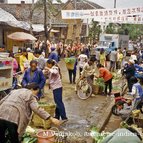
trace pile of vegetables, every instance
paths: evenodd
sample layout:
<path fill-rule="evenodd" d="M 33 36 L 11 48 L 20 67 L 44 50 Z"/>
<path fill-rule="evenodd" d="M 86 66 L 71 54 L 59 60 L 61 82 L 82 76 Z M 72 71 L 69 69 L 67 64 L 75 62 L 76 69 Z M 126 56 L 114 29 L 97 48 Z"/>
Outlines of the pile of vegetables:
<path fill-rule="evenodd" d="M 129 125 L 125 122 L 123 120 L 120 124 L 121 127 L 124 128 L 132 127 L 134 129 L 141 135 L 142 138 L 143 136 L 143 130 L 140 126 L 139 128 L 137 124 L 133 124 Z"/>
<path fill-rule="evenodd" d="M 95 141 L 97 143 L 101 143 L 101 142 L 106 136 L 110 134 L 109 132 L 104 132 L 104 131 L 100 133 L 99 132 L 97 128 L 95 127 L 94 126 L 91 130 L 91 133 L 90 134 Z"/>
<path fill-rule="evenodd" d="M 103 78 L 97 78 L 96 81 L 95 79 L 93 84 L 99 87 L 99 93 L 103 91 L 105 87 L 104 80 Z"/>
<path fill-rule="evenodd" d="M 25 133 L 23 136 L 23 138 L 22 143 L 37 143 L 37 138 L 36 137 L 32 137 L 29 133 Z"/>
<path fill-rule="evenodd" d="M 119 86 L 115 86 L 117 85 L 113 86 L 113 90 L 116 91 L 120 91 L 121 89 L 121 87 Z"/>
<path fill-rule="evenodd" d="M 22 138 L 22 143 L 37 143 L 36 132 L 37 134 L 36 130 L 29 126 L 26 128 L 26 131 Z"/>
<path fill-rule="evenodd" d="M 122 76 L 121 70 L 119 70 L 119 71 L 115 73 L 116 72 L 112 73 L 114 81 L 115 80 L 120 80 Z"/>
<path fill-rule="evenodd" d="M 74 58 L 65 58 L 65 63 L 68 64 L 69 63 L 70 64 L 74 64 L 76 61 L 76 59 Z"/>

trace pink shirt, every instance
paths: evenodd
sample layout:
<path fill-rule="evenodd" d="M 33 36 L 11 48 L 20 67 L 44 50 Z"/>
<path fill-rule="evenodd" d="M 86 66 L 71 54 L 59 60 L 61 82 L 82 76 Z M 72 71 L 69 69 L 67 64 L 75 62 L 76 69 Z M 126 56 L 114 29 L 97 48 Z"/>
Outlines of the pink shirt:
<path fill-rule="evenodd" d="M 16 60 L 17 59 L 13 59 L 13 74 L 16 74 L 16 72 L 18 68 L 18 64 Z"/>
<path fill-rule="evenodd" d="M 53 90 L 57 89 L 62 87 L 62 83 L 61 78 L 59 71 L 59 68 L 57 66 L 53 66 L 49 71 L 49 77 L 48 75 L 49 79 L 50 88 Z"/>

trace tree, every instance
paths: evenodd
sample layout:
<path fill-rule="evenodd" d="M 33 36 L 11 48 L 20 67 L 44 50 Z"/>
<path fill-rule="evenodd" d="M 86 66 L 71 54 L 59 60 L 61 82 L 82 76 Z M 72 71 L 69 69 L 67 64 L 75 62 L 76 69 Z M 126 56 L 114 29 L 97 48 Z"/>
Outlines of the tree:
<path fill-rule="evenodd" d="M 98 40 L 99 40 L 99 36 L 102 31 L 100 25 L 98 24 L 100 23 L 92 20 L 92 25 L 91 23 L 92 27 L 90 28 L 89 29 L 89 38 L 93 40 L 93 41 L 97 39 Z"/>
<path fill-rule="evenodd" d="M 106 30 L 105 30 L 107 34 L 118 34 L 129 35 L 130 39 L 132 40 L 136 40 L 143 35 L 143 25 L 135 24 L 114 24 L 110 23 L 106 28 Z"/>
<path fill-rule="evenodd" d="M 44 24 L 45 38 L 46 40 L 49 39 L 50 35 L 50 32 L 52 28 L 52 21 L 51 20 L 54 16 L 55 18 L 55 15 L 59 12 L 57 8 L 54 6 L 53 1 L 55 0 L 39 0 L 38 2 L 37 0 L 36 7 L 44 7 Z M 61 3 L 61 0 L 56 0 L 57 3 Z M 48 30 L 47 27 L 47 26 L 49 26 Z M 47 20 L 49 20 L 48 22 L 47 24 Z"/>
<path fill-rule="evenodd" d="M 32 22 L 32 20 L 33 14 L 36 9 L 41 8 L 43 9 L 44 17 L 44 24 L 43 22 L 44 26 L 45 39 L 47 42 L 47 39 L 49 39 L 51 28 L 52 30 L 52 26 L 51 19 L 58 13 L 58 9 L 54 6 L 53 1 L 55 0 L 38 0 L 34 5 L 34 0 L 32 0 L 32 6 L 30 14 L 30 18 Z M 61 0 L 56 0 L 57 3 L 61 3 Z M 47 28 L 48 27 L 50 28 Z"/>
<path fill-rule="evenodd" d="M 116 25 L 112 23 L 110 23 L 106 28 L 105 32 L 108 34 L 116 34 L 117 32 L 117 25 Z"/>
<path fill-rule="evenodd" d="M 55 16 L 58 12 L 58 10 L 53 3 L 54 0 L 38 0 L 34 5 L 32 10 L 31 13 L 31 19 L 32 19 L 34 11 L 35 10 L 39 8 L 40 10 L 40 8 L 43 9 L 44 17 L 44 24 L 43 22 L 44 26 L 45 40 L 45 44 L 46 48 L 45 49 L 46 57 L 47 57 L 49 52 L 48 49 L 46 42 L 47 42 L 47 41 L 50 37 L 50 32 L 52 28 L 52 23 L 51 19 L 55 17 Z M 56 0 L 57 3 L 61 3 L 61 0 Z"/>
<path fill-rule="evenodd" d="M 32 22 L 33 24 L 32 20 L 34 9 L 34 0 L 32 0 L 32 4 L 30 12 L 30 17 L 29 15 L 30 22 L 29 20 L 30 24 L 30 34 L 34 35 L 33 34 L 33 31 Z"/>

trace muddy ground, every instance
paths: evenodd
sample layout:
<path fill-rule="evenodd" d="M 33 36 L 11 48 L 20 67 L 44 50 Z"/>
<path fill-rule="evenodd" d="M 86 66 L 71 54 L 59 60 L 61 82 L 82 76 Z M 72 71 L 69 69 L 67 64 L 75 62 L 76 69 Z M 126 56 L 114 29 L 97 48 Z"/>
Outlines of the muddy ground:
<path fill-rule="evenodd" d="M 59 64 L 61 68 L 62 73 L 63 87 L 63 100 L 65 104 L 67 115 L 69 121 L 61 127 L 61 130 L 68 134 L 68 141 L 71 143 L 71 142 L 76 143 L 92 143 L 93 141 L 89 134 L 89 132 L 92 126 L 97 126 L 99 122 L 99 121 L 103 119 L 104 115 L 107 111 L 107 108 L 111 101 L 111 99 L 106 97 L 102 95 L 97 95 L 94 97 L 90 97 L 90 98 L 86 100 L 82 100 L 78 98 L 75 92 L 75 85 L 73 84 L 69 84 L 68 75 L 68 74 L 67 70 L 63 61 L 62 60 Z M 45 89 L 46 97 L 43 99 L 50 102 L 53 102 L 53 97 L 51 92 L 48 88 L 47 85 Z M 111 124 L 116 124 L 115 121 L 116 123 L 115 119 L 114 122 Z"/>

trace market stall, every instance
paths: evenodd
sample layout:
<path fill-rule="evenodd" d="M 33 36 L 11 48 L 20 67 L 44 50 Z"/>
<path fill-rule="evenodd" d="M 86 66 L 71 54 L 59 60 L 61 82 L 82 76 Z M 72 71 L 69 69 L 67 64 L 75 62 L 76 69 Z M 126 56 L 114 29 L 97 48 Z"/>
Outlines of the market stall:
<path fill-rule="evenodd" d="M 1 52 L 0 55 L 0 94 L 1 96 L 3 92 L 11 88 L 12 87 L 13 75 L 13 69 L 12 65 L 13 59 L 8 57 L 8 55 L 10 54 L 6 53 Z"/>
<path fill-rule="evenodd" d="M 15 32 L 11 34 L 10 34 L 6 37 L 9 37 L 7 38 L 13 41 L 14 42 L 18 42 L 23 43 L 23 48 L 25 44 L 26 45 L 30 45 L 28 46 L 31 47 L 33 46 L 29 46 L 32 45 L 33 42 L 37 40 L 34 36 L 28 33 L 22 32 Z M 22 53 L 18 53 L 18 49 L 22 47 L 15 46 L 14 45 L 12 50 L 14 54 L 15 52 L 15 57 L 18 63 L 19 63 L 19 58 L 21 54 Z"/>

